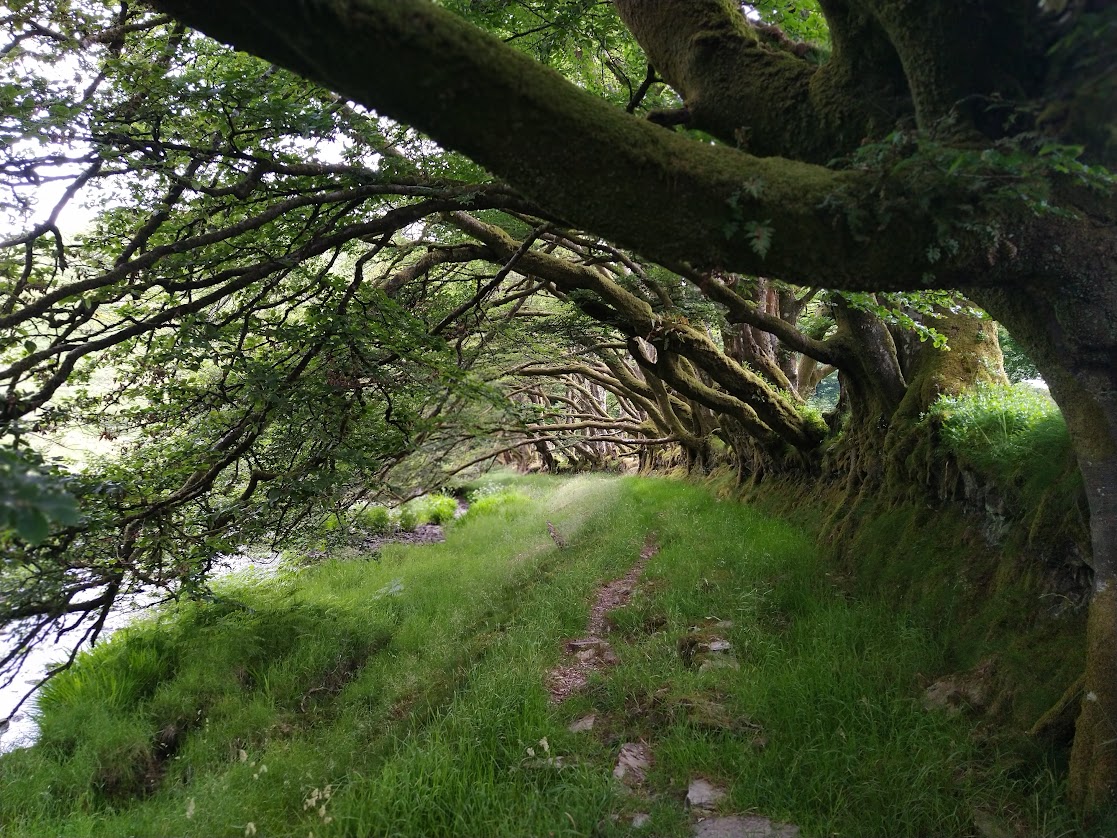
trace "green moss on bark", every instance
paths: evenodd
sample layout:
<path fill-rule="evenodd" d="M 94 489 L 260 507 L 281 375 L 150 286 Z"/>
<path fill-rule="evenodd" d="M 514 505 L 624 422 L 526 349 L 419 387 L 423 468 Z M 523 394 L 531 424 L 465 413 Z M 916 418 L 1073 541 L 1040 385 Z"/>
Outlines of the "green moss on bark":
<path fill-rule="evenodd" d="M 1117 586 L 1110 585 L 1094 594 L 1087 629 L 1087 666 L 1081 711 L 1076 722 L 1075 744 L 1071 754 L 1069 792 L 1075 807 L 1096 817 L 1113 817 L 1112 802 L 1117 796 L 1117 689 L 1117 666 L 1113 652 L 1117 647 Z"/>

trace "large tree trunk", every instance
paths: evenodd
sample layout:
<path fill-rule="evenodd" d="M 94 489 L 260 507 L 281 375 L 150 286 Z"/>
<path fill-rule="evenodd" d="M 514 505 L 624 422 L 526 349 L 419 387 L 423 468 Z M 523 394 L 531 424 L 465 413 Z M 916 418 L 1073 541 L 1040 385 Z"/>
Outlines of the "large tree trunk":
<path fill-rule="evenodd" d="M 1087 400 L 1068 417 L 1068 426 L 1072 436 L 1089 504 L 1094 583 L 1087 624 L 1087 648 L 1084 698 L 1077 722 L 1070 769 L 1069 792 L 1075 806 L 1087 812 L 1099 810 L 1117 799 L 1117 367 L 1111 363 L 1107 369 L 1095 369 L 1082 377 L 1081 388 L 1073 397 Z M 1061 394 L 1053 387 L 1057 400 Z"/>
<path fill-rule="evenodd" d="M 1076 807 L 1088 812 L 1102 809 L 1117 799 L 1117 580 L 1114 573 L 1114 565 L 1117 558 L 1117 457 L 1112 456 L 1083 465 L 1082 470 L 1090 505 L 1094 577 L 1094 591 L 1090 606 L 1087 628 L 1087 657 L 1084 698 L 1078 719 L 1071 759 L 1069 786 L 1071 798 Z"/>
<path fill-rule="evenodd" d="M 1117 285 L 1104 276 L 1083 278 L 1076 286 L 1064 287 L 1056 296 L 1037 289 L 1031 294 L 985 293 L 980 302 L 1006 325 L 1035 362 L 1065 418 L 1082 475 L 1089 507 L 1094 591 L 1089 605 L 1084 697 L 1076 725 L 1069 777 L 1069 794 L 1074 805 L 1084 813 L 1098 813 L 1117 802 Z"/>
<path fill-rule="evenodd" d="M 903 398 L 906 386 L 900 367 L 895 343 L 884 322 L 873 313 L 854 309 L 838 299 L 833 308 L 839 330 L 830 343 L 839 356 L 837 363 L 843 402 L 839 407 L 849 411 L 849 422 L 840 442 L 828 453 L 826 467 L 834 474 L 844 476 L 847 490 L 852 493 L 877 490 L 884 473 L 884 439 L 893 414 Z"/>

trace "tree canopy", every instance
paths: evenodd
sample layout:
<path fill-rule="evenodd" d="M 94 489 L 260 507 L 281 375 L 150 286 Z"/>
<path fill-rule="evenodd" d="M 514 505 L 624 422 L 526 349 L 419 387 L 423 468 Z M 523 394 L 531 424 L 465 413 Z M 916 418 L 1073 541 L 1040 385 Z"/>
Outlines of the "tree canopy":
<path fill-rule="evenodd" d="M 468 2 L 413 0 L 47 2 L 9 3 L 2 50 L 0 183 L 11 232 L 0 244 L 3 401 L 0 418 L 13 445 L 4 483 L 12 488 L 0 613 L 16 640 L 2 662 L 10 673 L 33 640 L 64 625 L 94 636 L 116 597 L 144 587 L 175 597 L 200 593 L 215 556 L 251 539 L 282 540 L 314 516 L 374 495 L 397 496 L 482 458 L 533 453 L 545 465 L 602 465 L 678 451 L 696 469 L 728 458 L 747 480 L 788 472 L 843 480 L 852 491 L 880 485 L 898 461 L 912 424 L 943 393 L 1004 378 L 994 326 L 974 303 L 1004 324 L 1047 380 L 1066 417 L 1088 494 L 1094 582 L 1084 703 L 1072 763 L 1072 795 L 1087 810 L 1113 802 L 1117 762 L 1111 727 L 1117 713 L 1117 301 L 1114 185 L 1117 15 L 1102 2 L 888 3 L 869 0 L 739 4 L 719 0 Z M 75 424 L 98 428 L 120 454 L 63 479 L 82 510 L 80 522 L 56 483 L 39 483 L 28 438 Z M 808 400 L 834 370 L 843 382 L 840 408 L 824 417 Z M 96 212 L 84 230 L 64 230 L 65 209 L 86 199 Z"/>

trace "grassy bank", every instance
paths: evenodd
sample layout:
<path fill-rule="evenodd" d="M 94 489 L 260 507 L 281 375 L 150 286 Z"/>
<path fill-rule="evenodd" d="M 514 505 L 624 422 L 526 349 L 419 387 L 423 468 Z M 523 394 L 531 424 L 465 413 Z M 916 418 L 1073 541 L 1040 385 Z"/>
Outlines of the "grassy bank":
<path fill-rule="evenodd" d="M 660 480 L 583 477 L 565 480 L 515 479 L 449 528 L 446 543 L 416 548 L 386 546 L 379 561 L 329 560 L 262 583 L 230 582 L 218 602 L 185 605 L 113 639 L 53 683 L 43 700 L 41 744 L 0 758 L 0 835 L 688 835 L 684 798 L 689 781 L 700 776 L 726 789 L 722 812 L 754 812 L 800 825 L 805 835 L 971 835 L 980 823 L 1020 834 L 1074 835 L 1050 776 L 1006 744 L 976 739 L 966 718 L 924 711 L 918 700 L 921 675 L 944 665 L 934 638 L 889 603 L 851 601 L 832 587 L 811 540 L 792 526 L 684 484 Z M 659 546 L 630 605 L 613 613 L 610 640 L 619 661 L 564 704 L 550 702 L 545 675 L 563 657 L 563 641 L 583 635 L 594 591 L 632 566 L 651 531 Z M 622 742 L 647 742 L 654 758 L 645 786 L 630 794 L 610 774 Z M 703 667 L 696 648 L 715 635 L 731 644 L 720 665 Z M 594 712 L 593 730 L 572 734 L 569 723 Z M 642 831 L 630 826 L 637 811 L 652 816 Z"/>
<path fill-rule="evenodd" d="M 959 396 L 942 396 L 912 436 L 903 438 L 904 462 L 888 480 L 866 483 L 856 493 L 836 484 L 773 479 L 743 492 L 745 502 L 798 523 L 823 543 L 829 568 L 841 576 L 841 587 L 860 599 L 888 601 L 932 633 L 943 650 L 943 668 L 934 674 L 975 672 L 981 696 L 971 693 L 966 701 L 990 729 L 1036 729 L 1035 744 L 1061 771 L 1070 749 L 1077 709 L 1073 691 L 1060 701 L 1084 671 L 1086 606 L 1091 586 L 1086 499 L 1064 421 L 1048 394 L 1022 384 L 980 387 Z M 739 495 L 735 480 L 723 474 L 715 487 L 724 495 Z"/>

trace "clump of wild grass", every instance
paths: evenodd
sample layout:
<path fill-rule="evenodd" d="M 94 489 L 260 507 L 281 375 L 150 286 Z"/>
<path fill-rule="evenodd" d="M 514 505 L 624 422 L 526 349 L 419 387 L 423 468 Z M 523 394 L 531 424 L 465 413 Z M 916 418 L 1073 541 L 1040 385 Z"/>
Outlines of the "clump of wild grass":
<path fill-rule="evenodd" d="M 457 500 L 444 492 L 419 496 L 408 501 L 393 510 L 379 504 L 359 504 L 341 513 L 332 512 L 325 517 L 318 528 L 318 536 L 325 538 L 327 542 L 346 542 L 348 536 L 364 537 L 370 535 L 383 535 L 395 529 L 410 532 L 425 524 L 447 524 L 454 519 L 457 509 Z"/>
<path fill-rule="evenodd" d="M 1079 484 L 1074 465 L 1073 453 L 1065 422 L 1053 399 L 1045 392 L 1024 383 L 1004 386 L 983 385 L 958 396 L 941 396 L 930 412 L 930 417 L 939 423 L 941 439 L 960 462 L 990 477 L 1003 488 L 1018 492 L 1026 503 L 1035 503 L 1054 486 L 1066 483 L 1068 492 L 1073 493 Z"/>
<path fill-rule="evenodd" d="M 942 396 L 933 407 L 931 415 L 938 418 L 942 425 L 942 437 L 958 454 L 970 457 L 977 464 L 1017 466 L 1039 446 L 1049 447 L 1051 443 L 1065 436 L 1065 424 L 1053 399 L 1040 389 L 1024 384 L 982 385 L 957 396 Z"/>
<path fill-rule="evenodd" d="M 522 509 L 527 497 L 521 492 L 509 487 L 497 484 L 484 484 L 469 493 L 469 508 L 465 517 L 473 517 L 492 514 L 499 511 L 506 516 L 515 515 L 518 509 Z"/>
<path fill-rule="evenodd" d="M 406 503 L 399 508 L 396 517 L 396 522 L 400 529 L 411 531 L 424 524 L 436 524 L 443 525 L 450 522 L 454 519 L 457 509 L 457 500 L 449 495 L 441 493 L 420 496 Z"/>

